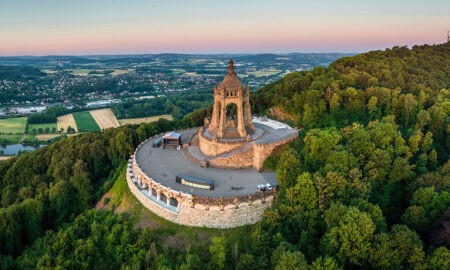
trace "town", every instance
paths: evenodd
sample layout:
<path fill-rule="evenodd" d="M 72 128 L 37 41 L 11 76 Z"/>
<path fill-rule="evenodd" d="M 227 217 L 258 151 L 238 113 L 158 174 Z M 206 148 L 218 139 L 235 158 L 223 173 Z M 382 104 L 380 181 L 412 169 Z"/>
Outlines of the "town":
<path fill-rule="evenodd" d="M 0 57 L 0 116 L 25 115 L 44 112 L 49 107 L 63 106 L 69 110 L 75 107 L 81 108 L 104 107 L 129 100 L 149 99 L 191 90 L 207 90 L 219 82 L 230 55 L 155 54 L 151 55 L 86 56 Z M 258 89 L 267 84 L 273 82 L 294 71 L 309 70 L 316 66 L 326 66 L 337 59 L 352 54 L 336 53 L 320 53 L 306 54 L 293 53 L 291 54 L 267 54 L 239 55 L 233 56 L 240 71 L 240 78 L 254 90 Z"/>

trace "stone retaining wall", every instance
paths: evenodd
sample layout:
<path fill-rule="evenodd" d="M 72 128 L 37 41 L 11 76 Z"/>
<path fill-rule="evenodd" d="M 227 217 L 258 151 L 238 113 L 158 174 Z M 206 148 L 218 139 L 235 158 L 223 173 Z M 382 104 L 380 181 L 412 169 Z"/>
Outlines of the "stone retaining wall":
<path fill-rule="evenodd" d="M 172 190 L 160 185 L 158 194 L 163 194 L 168 198 L 172 197 L 178 199 L 178 204 L 177 211 L 172 211 L 154 202 L 145 196 L 133 181 L 129 169 L 126 176 L 128 185 L 134 196 L 148 209 L 159 216 L 165 219 L 178 224 L 197 227 L 218 228 L 232 228 L 255 223 L 260 220 L 265 209 L 271 206 L 273 199 L 273 193 L 266 196 L 258 196 L 252 197 L 251 195 L 240 198 L 228 198 L 224 199 L 218 198 L 199 198 L 197 203 L 196 198 L 190 195 Z M 150 189 L 155 188 L 158 184 L 150 178 L 139 180 L 143 186 L 150 185 Z M 153 181 L 153 184 L 148 185 L 148 181 Z M 133 171 L 133 174 L 137 175 L 139 174 Z M 138 178 L 143 178 L 141 174 Z"/>
<path fill-rule="evenodd" d="M 257 169 L 259 172 L 262 168 L 263 170 L 264 162 L 275 150 L 278 147 L 288 143 L 294 140 L 298 137 L 298 134 L 296 135 L 283 140 L 272 143 L 264 144 L 254 144 L 253 147 L 254 152 L 253 157 L 253 167 Z"/>

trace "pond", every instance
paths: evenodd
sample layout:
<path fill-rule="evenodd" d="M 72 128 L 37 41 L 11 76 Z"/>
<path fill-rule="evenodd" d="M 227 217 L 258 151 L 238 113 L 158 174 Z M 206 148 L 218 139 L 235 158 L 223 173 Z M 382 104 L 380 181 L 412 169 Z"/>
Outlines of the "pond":
<path fill-rule="evenodd" d="M 3 153 L 2 155 L 8 156 L 13 155 L 17 155 L 19 151 L 23 150 L 27 151 L 31 151 L 36 149 L 37 147 L 32 145 L 14 144 L 9 144 L 7 145 L 0 145 L 0 152 L 3 151 Z M 40 145 L 38 147 L 42 146 L 44 145 Z"/>

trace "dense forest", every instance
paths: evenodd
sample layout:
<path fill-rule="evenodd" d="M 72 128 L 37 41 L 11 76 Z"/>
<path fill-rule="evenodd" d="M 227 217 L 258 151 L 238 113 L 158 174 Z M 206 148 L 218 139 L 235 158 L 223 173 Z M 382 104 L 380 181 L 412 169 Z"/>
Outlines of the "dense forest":
<path fill-rule="evenodd" d="M 447 269 L 450 264 L 449 235 L 444 226 L 450 219 L 450 48 L 449 43 L 432 46 L 397 47 L 339 59 L 328 67 L 292 73 L 252 94 L 252 111 L 282 119 L 300 128 L 300 137 L 266 161 L 266 168 L 275 170 L 280 186 L 277 199 L 258 224 L 231 230 L 223 230 L 205 231 L 167 226 L 167 230 L 138 226 L 132 214 L 92 209 L 105 192 L 123 181 L 124 163 L 137 144 L 153 134 L 176 128 L 199 125 L 211 109 L 198 110 L 175 122 L 161 120 L 156 123 L 122 127 L 63 139 L 51 145 L 0 163 L 0 264 L 2 269 L 58 268 L 63 269 L 368 269 Z M 187 231 L 187 238 L 177 242 L 178 248 L 162 243 L 173 241 L 183 231 Z M 206 242 L 207 247 L 199 246 L 199 242 Z"/>

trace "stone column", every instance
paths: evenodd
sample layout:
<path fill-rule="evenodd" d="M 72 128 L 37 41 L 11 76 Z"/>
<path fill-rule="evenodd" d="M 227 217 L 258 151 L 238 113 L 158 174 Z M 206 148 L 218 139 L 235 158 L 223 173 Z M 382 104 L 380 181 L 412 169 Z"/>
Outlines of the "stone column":
<path fill-rule="evenodd" d="M 209 129 L 210 131 L 216 129 L 217 129 L 219 121 L 219 105 L 220 103 L 215 100 L 216 98 L 216 94 L 215 96 L 216 91 L 216 87 L 215 86 L 214 95 L 214 102 L 212 115 L 211 120 L 211 124 L 210 122 Z"/>
<path fill-rule="evenodd" d="M 223 137 L 224 135 L 224 131 L 226 128 L 226 107 L 225 102 L 222 102 L 221 106 L 221 110 L 220 121 L 217 133 L 218 138 L 219 137 Z"/>
<path fill-rule="evenodd" d="M 240 137 L 244 137 L 247 135 L 246 132 L 244 122 L 243 103 L 242 96 L 241 94 L 238 98 L 237 111 L 238 118 L 238 122 L 237 129 L 240 136 Z M 241 90 L 240 92 L 242 92 Z"/>
<path fill-rule="evenodd" d="M 249 100 L 250 94 L 249 88 L 247 84 L 245 91 L 244 107 L 244 114 L 245 120 L 244 118 L 245 125 L 249 127 L 253 132 L 255 130 L 254 125 L 252 121 L 252 117 L 251 113 Z"/>

